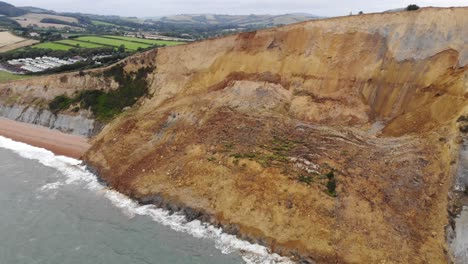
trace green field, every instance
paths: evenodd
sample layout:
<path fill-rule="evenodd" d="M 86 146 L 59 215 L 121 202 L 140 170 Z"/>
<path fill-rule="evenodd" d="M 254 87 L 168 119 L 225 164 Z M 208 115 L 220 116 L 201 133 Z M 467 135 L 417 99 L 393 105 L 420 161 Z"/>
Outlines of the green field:
<path fill-rule="evenodd" d="M 159 40 L 146 39 L 130 37 L 120 36 L 107 35 L 103 37 L 123 40 L 134 42 L 145 43 L 150 45 L 154 44 L 161 45 L 171 46 L 183 44 L 186 42 L 171 41 Z"/>
<path fill-rule="evenodd" d="M 78 44 L 80 48 L 99 48 L 104 46 L 102 45 L 87 42 L 83 42 L 70 39 L 68 39 L 64 40 L 57 41 L 54 43 L 59 43 L 67 45 L 70 45 L 77 48 L 79 47 L 77 46 Z"/>
<path fill-rule="evenodd" d="M 68 39 L 51 42 L 46 42 L 31 46 L 33 48 L 41 49 L 64 50 L 68 50 L 72 48 L 78 48 L 78 43 L 80 48 L 89 48 L 112 47 L 118 48 L 119 46 L 124 45 L 127 50 L 134 51 L 138 50 L 139 47 L 144 49 L 149 48 L 153 45 L 162 45 L 171 46 L 175 45 L 184 44 L 184 42 L 157 40 L 146 39 L 129 37 L 119 36 L 113 36 L 109 35 L 103 36 L 94 36 L 86 35 L 76 38 L 72 39 Z"/>
<path fill-rule="evenodd" d="M 102 21 L 97 20 L 93 20 L 91 21 L 93 25 L 97 25 L 100 26 L 98 25 L 107 26 L 113 26 L 117 27 L 119 26 L 111 23 L 110 23 Z"/>
<path fill-rule="evenodd" d="M 92 24 L 96 26 L 102 26 L 113 27 L 123 29 L 132 30 L 133 28 L 125 26 L 123 26 L 107 22 L 98 20 L 91 20 Z"/>
<path fill-rule="evenodd" d="M 119 47 L 120 45 L 124 45 L 126 49 L 132 50 L 136 50 L 141 47 L 142 48 L 147 48 L 151 46 L 150 44 L 137 43 L 123 40 L 106 38 L 97 36 L 83 36 L 85 37 L 80 37 L 76 39 L 80 41 L 88 42 L 110 46 Z"/>
<path fill-rule="evenodd" d="M 5 82 L 13 80 L 17 80 L 21 79 L 28 78 L 28 76 L 22 75 L 13 74 L 8 72 L 2 71 L 0 69 L 0 82 Z"/>
<path fill-rule="evenodd" d="M 44 42 L 46 43 L 42 43 L 35 45 L 33 45 L 32 48 L 43 49 L 61 50 L 68 50 L 74 47 L 66 45 L 65 45 L 54 42 Z"/>

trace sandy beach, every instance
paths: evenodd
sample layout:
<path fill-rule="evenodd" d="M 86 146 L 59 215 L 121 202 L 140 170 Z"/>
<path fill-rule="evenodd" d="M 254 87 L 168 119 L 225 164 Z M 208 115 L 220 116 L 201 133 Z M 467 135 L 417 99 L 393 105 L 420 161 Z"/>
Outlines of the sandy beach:
<path fill-rule="evenodd" d="M 66 134 L 56 130 L 52 130 L 41 126 L 24 123 L 2 118 L 0 118 L 0 135 L 17 141 L 22 142 L 38 147 L 47 149 L 58 155 L 62 155 L 79 159 L 90 146 L 88 139 L 82 136 Z"/>

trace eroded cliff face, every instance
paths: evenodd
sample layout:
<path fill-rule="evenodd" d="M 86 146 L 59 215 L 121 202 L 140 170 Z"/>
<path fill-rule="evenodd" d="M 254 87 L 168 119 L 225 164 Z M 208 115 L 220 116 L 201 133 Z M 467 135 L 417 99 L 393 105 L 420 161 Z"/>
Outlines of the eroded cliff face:
<path fill-rule="evenodd" d="M 0 117 L 6 118 L 22 122 L 40 125 L 67 133 L 80 135 L 88 137 L 95 135 L 102 128 L 102 124 L 96 121 L 89 109 L 83 109 L 79 111 L 72 111 L 66 110 L 58 112 L 51 111 L 47 104 L 57 96 L 62 95 L 70 96 L 85 90 L 111 90 L 116 88 L 118 84 L 110 78 L 97 78 L 93 74 L 104 70 L 100 70 L 89 72 L 85 74 L 73 73 L 40 77 L 11 82 L 0 84 Z"/>
<path fill-rule="evenodd" d="M 445 263 L 451 258 L 445 239 L 445 227 L 448 223 L 449 191 L 452 186 L 457 157 L 459 135 L 456 120 L 467 111 L 468 8 L 443 9 L 427 8 L 420 11 L 362 15 L 307 22 L 284 27 L 242 34 L 148 52 L 125 60 L 125 68 L 128 73 L 150 65 L 156 68 L 148 77 L 150 94 L 112 122 L 93 140 L 93 146 L 84 157 L 117 190 L 141 199 L 156 195 L 201 211 L 212 217 L 205 219 L 271 246 L 277 252 L 323 263 Z"/>
<path fill-rule="evenodd" d="M 33 106 L 13 104 L 15 105 L 0 105 L 0 117 L 6 118 L 21 122 L 43 126 L 51 129 L 55 129 L 65 133 L 73 134 L 90 137 L 98 133 L 102 127 L 102 126 L 99 122 L 95 121 L 92 115 L 89 111 L 82 111 L 78 113 L 68 114 L 53 113 L 50 110 L 37 108 Z"/>
<path fill-rule="evenodd" d="M 132 106 L 143 96 L 148 96 L 148 87 L 147 74 L 154 70 L 153 62 L 149 62 L 141 68 L 141 64 L 135 65 L 132 58 L 104 68 L 81 72 L 47 76 L 15 82 L 0 84 L 0 117 L 5 117 L 19 121 L 42 125 L 69 133 L 91 136 L 99 132 L 103 125 L 111 120 L 117 115 L 125 111 Z M 145 62 L 140 59 L 140 63 Z"/>
<path fill-rule="evenodd" d="M 451 258 L 445 242 L 445 227 L 448 223 L 448 194 L 452 184 L 458 133 L 455 120 L 466 110 L 467 72 L 468 8 L 452 9 L 425 9 L 420 11 L 347 17 L 308 22 L 280 28 L 236 35 L 147 53 L 133 59 L 132 68 L 154 62 L 157 68 L 150 77 L 150 96 L 108 126 L 95 140 L 85 159 L 99 170 L 110 185 L 134 197 L 162 196 L 169 200 L 202 210 L 213 217 L 211 221 L 227 226 L 235 226 L 241 235 L 259 239 L 280 253 L 298 255 L 319 262 L 374 263 L 383 261 L 403 263 L 443 263 Z"/>

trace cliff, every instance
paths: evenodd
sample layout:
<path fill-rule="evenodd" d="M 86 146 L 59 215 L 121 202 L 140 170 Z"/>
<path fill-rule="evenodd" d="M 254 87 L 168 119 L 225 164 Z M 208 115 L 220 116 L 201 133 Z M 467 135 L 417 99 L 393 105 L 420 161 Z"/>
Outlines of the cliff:
<path fill-rule="evenodd" d="M 87 109 L 81 109 L 78 111 L 72 111 L 68 108 L 58 112 L 49 109 L 48 104 L 56 97 L 62 95 L 70 96 L 83 91 L 96 89 L 101 90 L 109 90 L 116 89 L 118 84 L 111 79 L 102 79 L 94 77 L 90 75 L 84 75 L 77 73 L 68 73 L 66 74 L 40 77 L 5 83 L 0 84 L 0 116 L 22 122 L 40 125 L 67 133 L 75 134 L 89 137 L 99 132 L 102 127 L 101 122 L 96 121 L 92 113 Z M 101 68 L 98 72 L 106 70 Z"/>
<path fill-rule="evenodd" d="M 108 124 L 93 140 L 93 145 L 84 157 L 113 188 L 141 200 L 151 201 L 151 197 L 162 197 L 171 203 L 184 205 L 202 213 L 205 220 L 227 227 L 230 231 L 268 245 L 277 252 L 320 263 L 445 263 L 452 258 L 446 243 L 445 229 L 449 222 L 447 210 L 453 202 L 449 198 L 458 155 L 459 135 L 457 120 L 467 112 L 468 8 L 426 8 L 418 11 L 361 15 L 313 21 L 151 51 L 129 58 L 120 64 L 127 73 L 151 66 L 151 72 L 147 75 L 148 93 L 131 108 Z M 15 82 L 0 86 L 0 91 L 10 90 L 3 98 L 13 98 L 16 93 L 23 102 L 37 97 L 50 99 L 54 96 L 99 84 L 106 90 L 116 89 L 112 81 L 91 72 L 59 82 L 60 76 L 37 80 Z"/>

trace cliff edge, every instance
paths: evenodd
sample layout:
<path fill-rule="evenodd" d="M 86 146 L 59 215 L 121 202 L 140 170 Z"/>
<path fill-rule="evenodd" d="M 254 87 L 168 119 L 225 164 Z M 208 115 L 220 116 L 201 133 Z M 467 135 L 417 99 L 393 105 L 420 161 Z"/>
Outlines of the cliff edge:
<path fill-rule="evenodd" d="M 452 259 L 446 240 L 446 228 L 449 224 L 448 208 L 454 203 L 449 198 L 455 172 L 460 138 L 459 117 L 468 114 L 468 76 L 468 8 L 425 8 L 417 11 L 362 15 L 319 20 L 150 51 L 130 58 L 117 65 L 129 73 L 151 66 L 151 71 L 145 76 L 148 87 L 147 95 L 107 125 L 93 140 L 93 145 L 84 158 L 114 189 L 149 203 L 155 197 L 194 209 L 204 220 L 224 226 L 229 231 L 268 245 L 276 252 L 319 263 L 446 263 Z M 115 83 L 93 72 L 83 76 L 73 75 L 72 80 L 101 81 L 107 90 L 115 89 Z M 11 91 L 4 98 L 11 97 L 14 91 L 24 89 L 26 80 L 0 86 Z M 61 83 L 49 81 L 49 91 L 60 91 Z M 79 83 L 66 80 L 68 89 L 79 89 Z"/>

